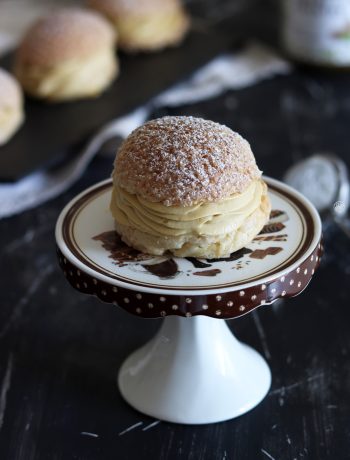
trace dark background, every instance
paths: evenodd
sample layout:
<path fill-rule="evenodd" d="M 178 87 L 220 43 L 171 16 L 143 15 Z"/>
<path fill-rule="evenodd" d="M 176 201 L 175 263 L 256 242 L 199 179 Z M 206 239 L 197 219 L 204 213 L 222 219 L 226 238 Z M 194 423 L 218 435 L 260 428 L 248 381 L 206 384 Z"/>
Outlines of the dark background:
<path fill-rule="evenodd" d="M 325 233 L 326 252 L 320 268 L 306 291 L 297 298 L 280 302 L 228 323 L 238 337 L 262 353 L 271 367 L 273 379 L 270 393 L 256 409 L 238 418 L 221 424 L 198 426 L 183 426 L 162 422 L 146 431 L 141 430 L 154 420 L 135 411 L 123 401 L 116 387 L 116 372 L 126 356 L 149 339 L 160 326 L 161 320 L 144 320 L 130 315 L 120 309 L 74 291 L 66 282 L 57 265 L 54 246 L 54 225 L 60 211 L 69 200 L 86 187 L 110 175 L 112 158 L 96 157 L 82 179 L 60 197 L 38 208 L 0 221 L 0 460 L 80 459 L 85 460 L 116 459 L 243 460 L 350 459 L 350 338 L 349 281 L 350 265 L 349 240 L 332 224 Z M 259 166 L 269 176 L 281 178 L 288 167 L 298 160 L 311 154 L 325 151 L 340 155 L 349 165 L 350 75 L 297 68 L 292 74 L 266 81 L 239 91 L 231 91 L 215 99 L 173 110 L 163 109 L 152 115 L 187 114 L 205 117 L 228 125 L 250 141 Z M 124 434 L 118 434 L 139 421 L 144 424 Z M 85 437 L 81 432 L 97 433 L 99 438 Z M 191 381 L 183 393 L 191 396 Z M 265 11 L 267 25 L 270 17 Z"/>

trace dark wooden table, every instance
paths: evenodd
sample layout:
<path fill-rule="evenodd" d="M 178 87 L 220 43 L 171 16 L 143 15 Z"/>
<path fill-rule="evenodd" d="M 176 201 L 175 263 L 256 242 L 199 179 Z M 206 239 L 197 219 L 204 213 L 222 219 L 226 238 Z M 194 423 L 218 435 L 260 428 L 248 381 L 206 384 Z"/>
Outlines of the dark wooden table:
<path fill-rule="evenodd" d="M 123 401 L 116 387 L 116 372 L 122 361 L 130 352 L 147 341 L 160 326 L 161 320 L 145 320 L 129 315 L 122 310 L 76 292 L 68 285 L 57 265 L 54 246 L 54 225 L 60 210 L 75 195 L 88 186 L 110 175 L 112 159 L 99 157 L 95 159 L 82 179 L 60 197 L 38 208 L 0 222 L 1 286 L 0 331 L 0 460 L 17 460 L 77 459 L 86 460 L 115 459 L 243 460 L 350 459 L 350 243 L 336 227 L 329 226 L 325 234 L 326 253 L 320 268 L 307 290 L 297 298 L 261 308 L 254 313 L 229 323 L 239 338 L 248 343 L 264 355 L 272 369 L 273 381 L 269 394 L 257 408 L 245 415 L 225 423 L 202 426 L 182 426 L 162 422 L 150 426 L 155 420 L 136 412 Z M 273 79 L 243 90 L 228 93 L 213 100 L 175 110 L 165 110 L 153 115 L 174 114 L 191 114 L 222 122 L 238 131 L 250 141 L 259 165 L 267 175 L 279 178 L 293 162 L 312 153 L 329 150 L 341 156 L 349 163 L 350 75 L 323 75 L 298 69 L 292 75 Z M 191 381 L 183 393 L 191 398 Z M 95 433 L 94 437 L 83 433 Z"/>

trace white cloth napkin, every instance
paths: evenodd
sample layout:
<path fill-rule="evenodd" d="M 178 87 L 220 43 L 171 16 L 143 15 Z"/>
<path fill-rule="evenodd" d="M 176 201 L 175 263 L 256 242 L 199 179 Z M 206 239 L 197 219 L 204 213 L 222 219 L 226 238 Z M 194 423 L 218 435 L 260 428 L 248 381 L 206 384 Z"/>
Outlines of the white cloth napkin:
<path fill-rule="evenodd" d="M 290 65 L 266 47 L 256 43 L 250 43 L 241 52 L 219 56 L 196 72 L 188 80 L 169 89 L 157 96 L 147 104 L 122 117 L 112 121 L 106 126 L 90 141 L 85 149 L 69 163 L 54 171 L 37 171 L 14 183 L 0 184 L 0 219 L 34 207 L 60 194 L 76 181 L 84 172 L 90 161 L 108 139 L 117 136 L 125 137 L 134 129 L 145 121 L 154 109 L 164 106 L 178 106 L 203 100 L 216 96 L 229 89 L 239 89 L 253 84 L 263 79 L 270 78 L 278 74 L 288 74 L 291 69 Z"/>

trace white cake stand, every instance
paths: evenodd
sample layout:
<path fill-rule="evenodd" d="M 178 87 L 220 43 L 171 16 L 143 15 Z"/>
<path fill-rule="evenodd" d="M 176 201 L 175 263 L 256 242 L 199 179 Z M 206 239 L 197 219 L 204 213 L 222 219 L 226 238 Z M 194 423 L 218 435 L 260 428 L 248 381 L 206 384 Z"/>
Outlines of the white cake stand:
<path fill-rule="evenodd" d="M 70 202 L 61 213 L 56 226 L 56 238 L 59 262 L 64 274 L 73 287 L 84 293 L 96 295 L 103 301 L 113 303 L 136 315 L 147 318 L 166 317 L 160 330 L 152 340 L 129 356 L 119 371 L 118 383 L 121 393 L 127 402 L 137 410 L 161 420 L 187 424 L 199 424 L 219 422 L 241 415 L 253 408 L 263 399 L 270 387 L 271 375 L 267 363 L 255 350 L 237 341 L 223 320 L 243 315 L 264 304 L 270 304 L 281 297 L 293 297 L 304 290 L 319 264 L 322 253 L 320 219 L 312 204 L 296 191 L 278 181 L 266 178 L 273 210 L 269 224 L 264 227 L 263 231 L 248 247 L 226 259 L 214 260 L 185 259 L 166 257 L 153 257 L 134 250 L 122 243 L 114 231 L 114 224 L 108 208 L 112 185 L 111 180 L 104 181 L 86 190 Z"/>

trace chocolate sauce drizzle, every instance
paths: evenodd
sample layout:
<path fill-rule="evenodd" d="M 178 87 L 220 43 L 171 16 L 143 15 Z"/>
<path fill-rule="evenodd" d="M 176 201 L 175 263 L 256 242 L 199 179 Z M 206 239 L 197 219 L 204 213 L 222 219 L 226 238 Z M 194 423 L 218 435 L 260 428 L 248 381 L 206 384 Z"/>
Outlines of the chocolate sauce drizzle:
<path fill-rule="evenodd" d="M 153 256 L 141 252 L 129 246 L 121 240 L 121 237 L 117 234 L 115 230 L 107 231 L 93 237 L 92 239 L 101 242 L 104 249 L 110 253 L 109 257 L 114 260 L 117 265 L 123 265 L 127 262 L 132 262 L 143 261 L 153 259 Z"/>
<path fill-rule="evenodd" d="M 269 247 L 265 249 L 257 249 L 252 252 L 251 253 L 249 256 L 250 258 L 257 259 L 264 259 L 266 256 L 271 255 L 275 255 L 282 251 L 284 249 L 281 247 Z"/>
<path fill-rule="evenodd" d="M 260 232 L 259 234 L 273 233 L 278 232 L 284 229 L 285 227 L 285 225 L 281 222 L 277 222 L 275 223 L 270 223 L 266 224 Z"/>
<path fill-rule="evenodd" d="M 104 249 L 109 252 L 109 256 L 117 266 L 121 267 L 133 263 L 142 267 L 149 273 L 159 278 L 164 279 L 174 278 L 180 273 L 178 264 L 173 258 L 164 256 L 164 260 L 158 263 L 152 264 L 142 262 L 153 260 L 154 256 L 143 253 L 127 245 L 113 229 L 112 231 L 107 231 L 93 237 L 92 239 L 96 241 L 100 241 Z M 212 268 L 214 263 L 221 262 L 229 262 L 238 261 L 234 268 L 238 270 L 244 267 L 242 264 L 249 264 L 249 260 L 245 259 L 248 254 L 250 259 L 263 259 L 267 256 L 276 254 L 284 249 L 281 247 L 269 247 L 265 249 L 255 249 L 243 248 L 230 254 L 230 256 L 225 258 L 205 259 L 200 259 L 193 257 L 185 258 L 197 269 L 207 269 L 193 272 L 192 275 L 207 277 L 215 277 L 222 271 L 217 268 Z M 288 220 L 288 217 L 284 211 L 277 210 L 273 210 L 270 215 L 270 219 L 274 219 L 274 222 L 269 222 L 264 226 L 259 235 L 281 232 L 286 227 L 282 222 L 278 222 L 278 219 Z M 257 242 L 268 241 L 286 241 L 287 234 L 276 235 L 258 236 L 253 240 Z"/>
<path fill-rule="evenodd" d="M 285 214 L 285 212 L 281 210 L 271 210 L 270 215 L 270 219 L 273 219 L 281 216 Z"/>
<path fill-rule="evenodd" d="M 220 273 L 221 273 L 221 270 L 219 269 L 215 269 L 215 268 L 213 269 L 205 270 L 198 272 L 194 272 L 193 275 L 200 276 L 214 277 L 215 276 Z"/>
<path fill-rule="evenodd" d="M 230 254 L 230 256 L 225 258 L 220 258 L 208 259 L 211 263 L 218 262 L 228 262 L 235 261 L 243 257 L 243 256 L 252 252 L 252 250 L 248 248 L 241 248 L 241 249 Z"/>
<path fill-rule="evenodd" d="M 147 271 L 160 278 L 165 279 L 174 278 L 178 273 L 179 272 L 177 263 L 171 258 L 156 264 L 144 264 L 142 265 Z"/>
<path fill-rule="evenodd" d="M 192 263 L 195 268 L 206 268 L 211 267 L 211 265 L 210 263 L 206 263 L 202 261 L 197 258 L 193 257 L 188 257 L 185 259 Z"/>

